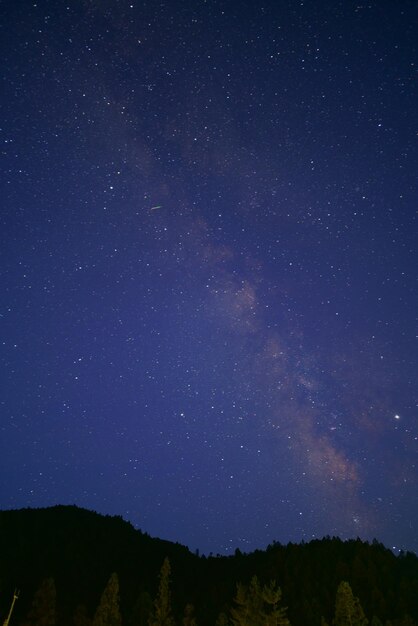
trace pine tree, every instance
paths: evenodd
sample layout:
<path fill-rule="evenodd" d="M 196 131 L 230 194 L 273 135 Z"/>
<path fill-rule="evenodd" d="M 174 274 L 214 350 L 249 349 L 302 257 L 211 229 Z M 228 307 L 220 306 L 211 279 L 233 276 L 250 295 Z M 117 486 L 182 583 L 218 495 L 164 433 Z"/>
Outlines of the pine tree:
<path fill-rule="evenodd" d="M 275 581 L 271 581 L 269 586 L 265 585 L 262 591 L 262 595 L 264 602 L 268 607 L 266 615 L 267 619 L 265 623 L 271 626 L 290 626 L 290 623 L 286 615 L 287 611 L 287 608 L 279 606 L 282 593 L 280 588 L 276 586 Z"/>
<path fill-rule="evenodd" d="M 367 626 L 368 622 L 365 616 L 359 600 L 358 598 L 354 596 L 351 588 L 348 582 L 342 581 L 337 590 L 335 610 L 334 626 Z"/>
<path fill-rule="evenodd" d="M 149 626 L 174 626 L 174 621 L 172 616 L 171 607 L 170 577 L 171 569 L 169 559 L 165 557 L 160 573 L 160 579 L 158 593 L 154 603 L 154 610 L 152 616 L 149 621 Z"/>
<path fill-rule="evenodd" d="M 231 608 L 231 616 L 233 626 L 257 626 L 262 624 L 261 617 L 262 602 L 260 589 L 257 577 L 255 575 L 251 581 L 249 587 L 247 587 L 241 583 L 237 583 L 237 592 L 234 601 L 236 606 Z"/>
<path fill-rule="evenodd" d="M 130 626 L 148 626 L 149 622 L 150 615 L 152 614 L 153 607 L 153 603 L 152 599 L 150 595 L 147 591 L 141 591 L 138 598 L 133 606 L 128 624 Z"/>
<path fill-rule="evenodd" d="M 93 626 L 121 626 L 122 621 L 119 606 L 119 584 L 118 575 L 113 572 L 102 594 L 100 602 L 96 610 L 93 621 Z"/>
<path fill-rule="evenodd" d="M 53 578 L 50 578 L 43 580 L 39 588 L 34 595 L 31 608 L 22 626 L 55 626 L 56 620 L 56 592 L 55 583 Z"/>
<path fill-rule="evenodd" d="M 273 580 L 268 586 L 260 587 L 257 577 L 253 576 L 249 586 L 247 587 L 240 583 L 237 586 L 237 593 L 234 599 L 236 606 L 231 609 L 231 617 L 233 626 L 289 626 L 289 622 L 286 616 L 286 609 L 279 606 L 281 598 L 281 591 Z"/>

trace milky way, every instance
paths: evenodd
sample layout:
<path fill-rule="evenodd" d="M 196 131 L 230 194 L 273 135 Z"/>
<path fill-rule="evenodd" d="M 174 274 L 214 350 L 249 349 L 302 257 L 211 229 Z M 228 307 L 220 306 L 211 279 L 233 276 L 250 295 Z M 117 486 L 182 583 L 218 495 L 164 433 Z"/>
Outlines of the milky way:
<path fill-rule="evenodd" d="M 417 4 L 413 2 L 266 2 L 175 1 L 157 2 L 77 0 L 69 4 L 45 1 L 7 4 L 2 21 L 3 80 L 1 254 L 1 445 L 0 504 L 3 509 L 69 503 L 124 517 L 148 533 L 216 553 L 263 548 L 274 540 L 284 543 L 331 535 L 377 539 L 392 548 L 418 551 L 417 282 Z"/>

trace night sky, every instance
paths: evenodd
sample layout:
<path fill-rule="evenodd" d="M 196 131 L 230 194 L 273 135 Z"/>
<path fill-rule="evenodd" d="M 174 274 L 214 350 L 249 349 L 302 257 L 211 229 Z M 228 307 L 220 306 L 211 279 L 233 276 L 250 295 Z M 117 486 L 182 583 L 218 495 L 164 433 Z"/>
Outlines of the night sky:
<path fill-rule="evenodd" d="M 2 161 L 0 231 L 0 320 L 1 338 L 0 505 L 2 509 L 72 504 L 123 517 L 151 535 L 178 541 L 207 554 L 262 549 L 275 540 L 284 543 L 330 536 L 376 538 L 390 548 L 418 551 L 418 343 L 417 339 L 418 5 L 417 1 L 278 0 L 262 3 L 245 0 L 93 0 L 4 2 L 1 19 L 2 97 Z"/>

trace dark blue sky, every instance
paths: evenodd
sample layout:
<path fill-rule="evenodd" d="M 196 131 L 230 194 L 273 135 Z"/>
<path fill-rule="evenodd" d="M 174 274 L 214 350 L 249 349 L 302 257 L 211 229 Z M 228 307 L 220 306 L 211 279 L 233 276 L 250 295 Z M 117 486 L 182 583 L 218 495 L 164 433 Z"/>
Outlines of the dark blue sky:
<path fill-rule="evenodd" d="M 70 503 L 122 516 L 151 534 L 217 553 L 263 548 L 272 541 L 298 541 L 328 535 L 381 539 L 387 546 L 418 551 L 417 280 L 417 74 L 418 8 L 417 2 L 281 1 L 269 2 L 76 0 L 68 2 L 4 2 L 1 21 L 2 91 L 1 274 L 1 421 L 0 502 L 2 509 Z"/>

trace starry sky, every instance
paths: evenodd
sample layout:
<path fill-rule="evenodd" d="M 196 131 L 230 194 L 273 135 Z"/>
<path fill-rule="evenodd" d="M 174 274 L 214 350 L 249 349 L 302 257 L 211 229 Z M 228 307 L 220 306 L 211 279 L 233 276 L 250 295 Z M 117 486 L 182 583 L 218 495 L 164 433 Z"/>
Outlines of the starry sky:
<path fill-rule="evenodd" d="M 72 504 L 123 517 L 151 535 L 178 541 L 207 554 L 262 549 L 274 540 L 284 543 L 331 535 L 377 539 L 390 547 L 418 552 L 417 137 L 418 6 L 416 1 L 278 0 L 265 2 L 216 0 L 25 0 L 3 3 L 1 25 L 2 86 L 0 254 L 1 412 L 0 506 L 4 509 Z"/>

